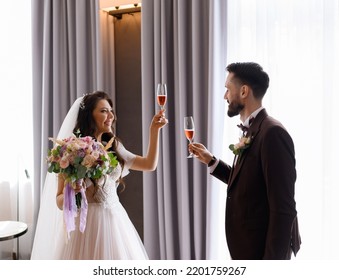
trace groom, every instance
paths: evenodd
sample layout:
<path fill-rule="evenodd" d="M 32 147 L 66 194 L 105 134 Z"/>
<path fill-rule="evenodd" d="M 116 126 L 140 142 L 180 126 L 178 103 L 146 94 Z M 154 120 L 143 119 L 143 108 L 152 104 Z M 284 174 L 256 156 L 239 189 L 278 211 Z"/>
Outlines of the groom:
<path fill-rule="evenodd" d="M 262 100 L 269 85 L 269 78 L 260 65 L 253 63 L 233 63 L 227 66 L 228 75 L 225 83 L 226 91 L 224 98 L 228 103 L 228 116 L 232 117 L 240 114 L 242 124 L 238 126 L 243 130 L 243 137 L 238 144 L 229 146 L 235 155 L 232 167 L 215 157 L 200 143 L 191 144 L 188 149 L 193 152 L 199 160 L 209 166 L 211 174 L 227 184 L 226 221 L 226 236 L 229 250 L 232 259 L 290 259 L 292 251 L 296 256 L 301 244 L 298 228 L 296 205 L 294 197 L 296 176 L 294 145 L 290 136 L 281 123 L 269 116 L 262 106 Z"/>

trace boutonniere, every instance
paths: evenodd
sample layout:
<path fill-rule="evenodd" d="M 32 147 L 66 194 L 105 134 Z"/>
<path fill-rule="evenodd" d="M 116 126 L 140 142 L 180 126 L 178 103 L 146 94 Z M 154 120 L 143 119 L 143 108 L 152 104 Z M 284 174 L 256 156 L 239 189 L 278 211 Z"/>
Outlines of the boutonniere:
<path fill-rule="evenodd" d="M 251 136 L 247 137 L 242 137 L 239 139 L 239 143 L 235 144 L 231 144 L 229 147 L 229 148 L 234 154 L 235 155 L 241 155 L 242 152 L 249 147 L 251 142 L 252 138 Z"/>

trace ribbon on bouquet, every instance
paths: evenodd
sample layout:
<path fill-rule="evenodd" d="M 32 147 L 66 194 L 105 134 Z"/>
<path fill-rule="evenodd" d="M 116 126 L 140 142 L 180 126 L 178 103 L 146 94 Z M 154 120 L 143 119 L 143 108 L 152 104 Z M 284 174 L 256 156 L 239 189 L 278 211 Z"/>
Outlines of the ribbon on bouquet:
<path fill-rule="evenodd" d="M 85 188 L 81 188 L 80 192 L 82 197 L 81 205 L 80 218 L 80 223 L 79 228 L 82 233 L 85 231 L 87 218 L 88 204 L 85 192 Z"/>
<path fill-rule="evenodd" d="M 64 198 L 63 213 L 65 225 L 68 237 L 69 239 L 70 235 L 70 231 L 71 232 L 75 230 L 75 218 L 77 217 L 78 213 L 78 208 L 76 204 L 75 191 L 70 182 L 67 182 L 65 187 L 64 194 Z M 83 233 L 86 227 L 88 204 L 84 188 L 80 189 L 81 196 L 80 219 L 79 230 Z"/>

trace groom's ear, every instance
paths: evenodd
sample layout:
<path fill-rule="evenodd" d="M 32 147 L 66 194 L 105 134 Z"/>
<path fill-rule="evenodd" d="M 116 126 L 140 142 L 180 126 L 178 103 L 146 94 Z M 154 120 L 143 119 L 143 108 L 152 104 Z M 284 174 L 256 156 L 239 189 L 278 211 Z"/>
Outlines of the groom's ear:
<path fill-rule="evenodd" d="M 242 85 L 240 89 L 240 97 L 243 98 L 247 98 L 247 97 L 249 93 L 250 89 L 248 85 Z"/>

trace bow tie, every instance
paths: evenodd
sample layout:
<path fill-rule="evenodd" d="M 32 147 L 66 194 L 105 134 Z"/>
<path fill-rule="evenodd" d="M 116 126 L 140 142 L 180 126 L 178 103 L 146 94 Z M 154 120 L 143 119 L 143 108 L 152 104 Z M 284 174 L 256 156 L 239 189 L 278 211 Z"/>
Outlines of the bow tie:
<path fill-rule="evenodd" d="M 244 132 L 242 133 L 246 133 L 249 129 L 250 128 L 243 125 L 244 124 L 240 124 L 236 126 L 238 127 Z M 254 119 L 252 116 L 249 120 L 249 125 L 250 127 Z"/>
<path fill-rule="evenodd" d="M 243 132 L 243 133 L 247 132 L 249 128 L 243 125 L 244 124 L 240 124 L 236 126 L 239 127 Z"/>

